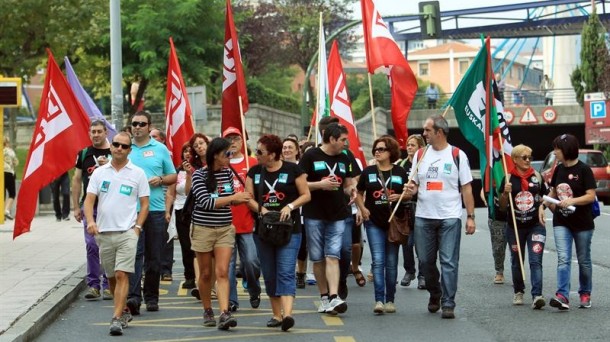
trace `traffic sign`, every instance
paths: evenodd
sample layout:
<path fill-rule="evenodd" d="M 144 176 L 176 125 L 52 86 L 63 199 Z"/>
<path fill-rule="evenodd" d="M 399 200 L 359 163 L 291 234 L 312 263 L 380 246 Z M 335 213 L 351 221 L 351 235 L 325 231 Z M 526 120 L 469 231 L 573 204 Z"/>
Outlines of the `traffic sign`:
<path fill-rule="evenodd" d="M 606 105 L 605 101 L 591 101 L 590 104 L 590 115 L 591 119 L 601 119 L 606 118 Z"/>
<path fill-rule="evenodd" d="M 543 120 L 548 123 L 553 123 L 557 118 L 557 114 L 555 110 L 551 106 L 547 107 L 543 110 L 542 115 Z"/>
<path fill-rule="evenodd" d="M 505 119 L 507 123 L 508 124 L 512 124 L 513 120 L 514 122 L 515 115 L 513 111 L 509 109 L 504 108 L 504 110 L 503 114 Z"/>
<path fill-rule="evenodd" d="M 523 112 L 519 122 L 522 124 L 534 124 L 538 123 L 538 120 L 530 106 L 527 106 Z"/>

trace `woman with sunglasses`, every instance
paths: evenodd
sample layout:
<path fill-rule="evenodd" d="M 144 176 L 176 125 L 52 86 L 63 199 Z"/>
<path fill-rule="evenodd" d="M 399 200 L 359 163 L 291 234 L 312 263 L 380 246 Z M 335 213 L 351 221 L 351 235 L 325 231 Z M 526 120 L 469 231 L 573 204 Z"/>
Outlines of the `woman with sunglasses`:
<path fill-rule="evenodd" d="M 542 197 L 546 192 L 545 186 L 539 174 L 531 167 L 532 151 L 530 147 L 520 144 L 513 148 L 511 156 L 514 163 L 514 167 L 501 183 L 499 188 L 504 190 L 499 197 L 499 207 L 507 212 L 506 238 L 511 250 L 511 266 L 514 292 L 513 305 L 524 305 L 523 301 L 525 286 L 520 264 L 525 258 L 525 251 L 527 248 L 530 270 L 532 305 L 532 309 L 539 310 L 546 305 L 545 299 L 542 295 L 543 279 L 542 261 L 546 239 L 546 233 L 543 201 Z M 517 238 L 521 251 L 521 256 L 517 247 Z M 508 198 L 512 195 L 512 201 Z"/>
<path fill-rule="evenodd" d="M 192 289 L 196 287 L 195 280 L 194 261 L 195 255 L 191 248 L 191 243 L 189 234 L 190 226 L 190 218 L 185 220 L 182 217 L 182 212 L 186 199 L 187 195 L 190 191 L 192 184 L 192 173 L 196 170 L 188 163 L 192 156 L 192 150 L 188 141 L 182 146 L 181 155 L 183 162 L 177 169 L 177 182 L 169 186 L 166 195 L 166 218 L 171 224 L 175 225 L 180 243 L 185 280 L 181 287 L 185 289 Z"/>
<path fill-rule="evenodd" d="M 555 295 L 550 301 L 550 305 L 561 310 L 569 310 L 569 303 L 572 255 L 572 245 L 574 241 L 579 268 L 579 284 L 580 308 L 591 308 L 592 277 L 591 242 L 595 226 L 592 214 L 592 204 L 595 199 L 596 180 L 590 167 L 578 159 L 578 151 L 579 147 L 577 138 L 569 134 L 564 134 L 554 139 L 553 144 L 554 152 L 558 162 L 550 183 L 551 190 L 549 196 L 559 200 L 558 205 L 547 203 L 553 214 L 553 228 L 558 259 L 557 272 L 557 290 Z M 570 210 L 570 206 L 576 207 L 574 211 Z"/>
<path fill-rule="evenodd" d="M 277 136 L 268 134 L 261 137 L 258 141 L 256 153 L 258 164 L 250 169 L 246 181 L 246 191 L 255 195 L 248 205 L 254 213 L 264 214 L 271 210 L 281 212 L 280 220 L 291 220 L 294 224 L 290 241 L 284 246 L 274 246 L 258 238 L 258 234 L 255 229 L 255 239 L 257 243 L 267 295 L 270 299 L 273 316 L 267 323 L 267 327 L 281 327 L 284 332 L 294 326 L 294 319 L 292 315 L 293 304 L 296 293 L 295 267 L 301 240 L 301 225 L 299 208 L 311 200 L 306 174 L 297 164 L 280 160 L 282 149 L 282 140 Z"/>
<path fill-rule="evenodd" d="M 409 287 L 411 283 L 416 277 L 414 245 L 414 235 L 410 233 L 407 243 L 402 245 L 403 258 L 405 274 L 400 283 L 401 286 L 405 287 Z M 404 168 L 407 174 L 410 174 L 414 155 L 420 149 L 425 147 L 425 142 L 421 135 L 418 134 L 409 136 L 407 140 L 407 157 L 397 164 Z M 408 211 L 411 215 L 410 222 L 414 222 L 415 218 L 415 214 L 417 195 L 403 204 L 408 207 Z M 419 274 L 417 275 L 418 283 L 417 288 L 422 290 L 426 289 L 424 276 L 421 271 L 421 264 L 418 263 Z"/>
<path fill-rule="evenodd" d="M 221 138 L 214 138 L 207 147 L 206 156 L 206 167 L 195 171 L 192 177 L 192 192 L 196 201 L 192 217 L 193 226 L 191 232 L 191 245 L 196 255 L 199 271 L 198 287 L 201 291 L 201 298 L 204 311 L 204 326 L 216 326 L 211 303 L 212 269 L 213 264 L 217 283 L 218 302 L 221 313 L 218 325 L 219 329 L 226 330 L 237 325 L 236 321 L 229 311 L 229 293 L 228 270 L 235 240 L 235 228 L 232 224 L 231 205 L 246 203 L 253 197 L 249 192 L 234 193 L 233 183 L 234 175 L 229 167 L 229 161 L 232 154 L 229 150 L 231 144 L 228 140 Z M 214 257 L 215 263 L 211 263 Z"/>
<path fill-rule="evenodd" d="M 392 164 L 398 159 L 400 154 L 398 144 L 394 138 L 385 136 L 374 141 L 372 152 L 375 158 L 375 164 L 365 168 L 359 178 L 357 187 L 358 193 L 356 202 L 362 214 L 371 252 L 375 303 L 373 311 L 377 315 L 396 312 L 395 299 L 399 245 L 388 243 L 387 238 L 389 226 L 388 221 L 395 205 L 399 205 L 398 201 L 403 190 L 403 185 L 409 180 L 404 167 Z"/>

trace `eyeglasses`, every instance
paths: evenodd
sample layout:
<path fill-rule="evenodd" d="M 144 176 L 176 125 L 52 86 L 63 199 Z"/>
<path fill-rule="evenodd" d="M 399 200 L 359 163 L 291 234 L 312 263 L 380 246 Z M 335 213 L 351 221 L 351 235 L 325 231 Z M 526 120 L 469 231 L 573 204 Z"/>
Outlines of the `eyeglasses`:
<path fill-rule="evenodd" d="M 265 151 L 257 149 L 256 150 L 256 154 L 260 156 L 262 156 L 265 152 Z"/>
<path fill-rule="evenodd" d="M 524 156 L 520 156 L 519 158 L 525 161 L 530 161 L 532 158 L 532 156 L 522 155 Z"/>
<path fill-rule="evenodd" d="M 117 142 L 112 142 L 112 146 L 116 148 L 122 147 L 120 148 L 124 149 L 125 149 L 125 150 L 130 148 L 131 146 L 131 144 L 124 144 Z"/>
<path fill-rule="evenodd" d="M 148 124 L 148 122 L 133 121 L 132 124 L 131 122 L 132 127 L 146 127 Z"/>
<path fill-rule="evenodd" d="M 241 140 L 241 136 L 237 135 L 231 135 L 233 136 L 228 136 L 224 138 L 232 142 L 234 141 L 238 141 Z"/>
<path fill-rule="evenodd" d="M 386 149 L 388 148 L 383 147 L 373 148 L 373 153 L 378 153 L 376 152 L 382 153 L 390 150 Z"/>
<path fill-rule="evenodd" d="M 233 156 L 234 152 L 229 150 L 228 150 L 224 152 L 225 157 L 229 158 Z"/>

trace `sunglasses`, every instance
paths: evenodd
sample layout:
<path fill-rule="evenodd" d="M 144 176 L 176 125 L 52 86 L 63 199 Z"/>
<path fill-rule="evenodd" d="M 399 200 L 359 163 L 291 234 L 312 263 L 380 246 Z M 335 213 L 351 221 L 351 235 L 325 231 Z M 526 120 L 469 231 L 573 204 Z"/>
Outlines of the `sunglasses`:
<path fill-rule="evenodd" d="M 373 150 L 373 154 L 378 152 L 381 153 L 388 151 L 388 149 L 383 147 L 377 147 L 379 148 L 374 148 Z"/>
<path fill-rule="evenodd" d="M 265 151 L 257 149 L 256 150 L 256 154 L 260 156 L 262 156 L 265 152 Z"/>
<path fill-rule="evenodd" d="M 127 149 L 131 148 L 131 144 L 124 144 L 117 142 L 112 142 L 112 146 L 116 148 L 122 147 L 121 148 L 126 150 Z"/>
<path fill-rule="evenodd" d="M 225 157 L 229 158 L 233 156 L 234 152 L 229 150 L 228 150 L 224 152 Z"/>
<path fill-rule="evenodd" d="M 148 122 L 133 121 L 132 124 L 131 122 L 132 127 L 146 127 L 148 124 Z"/>
<path fill-rule="evenodd" d="M 519 158 L 525 161 L 530 161 L 532 158 L 532 156 L 522 155 L 524 156 L 520 156 Z"/>

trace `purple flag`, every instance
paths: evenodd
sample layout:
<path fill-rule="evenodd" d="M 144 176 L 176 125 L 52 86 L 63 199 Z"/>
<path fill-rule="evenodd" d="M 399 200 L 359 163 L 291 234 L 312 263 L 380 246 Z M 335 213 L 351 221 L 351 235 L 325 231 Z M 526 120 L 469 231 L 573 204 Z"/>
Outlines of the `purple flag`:
<path fill-rule="evenodd" d="M 87 114 L 91 121 L 98 120 L 103 121 L 107 129 L 108 139 L 111 141 L 116 134 L 116 130 L 105 118 L 94 102 L 82 86 L 75 73 L 67 56 L 65 58 L 66 74 L 69 85 Z"/>

